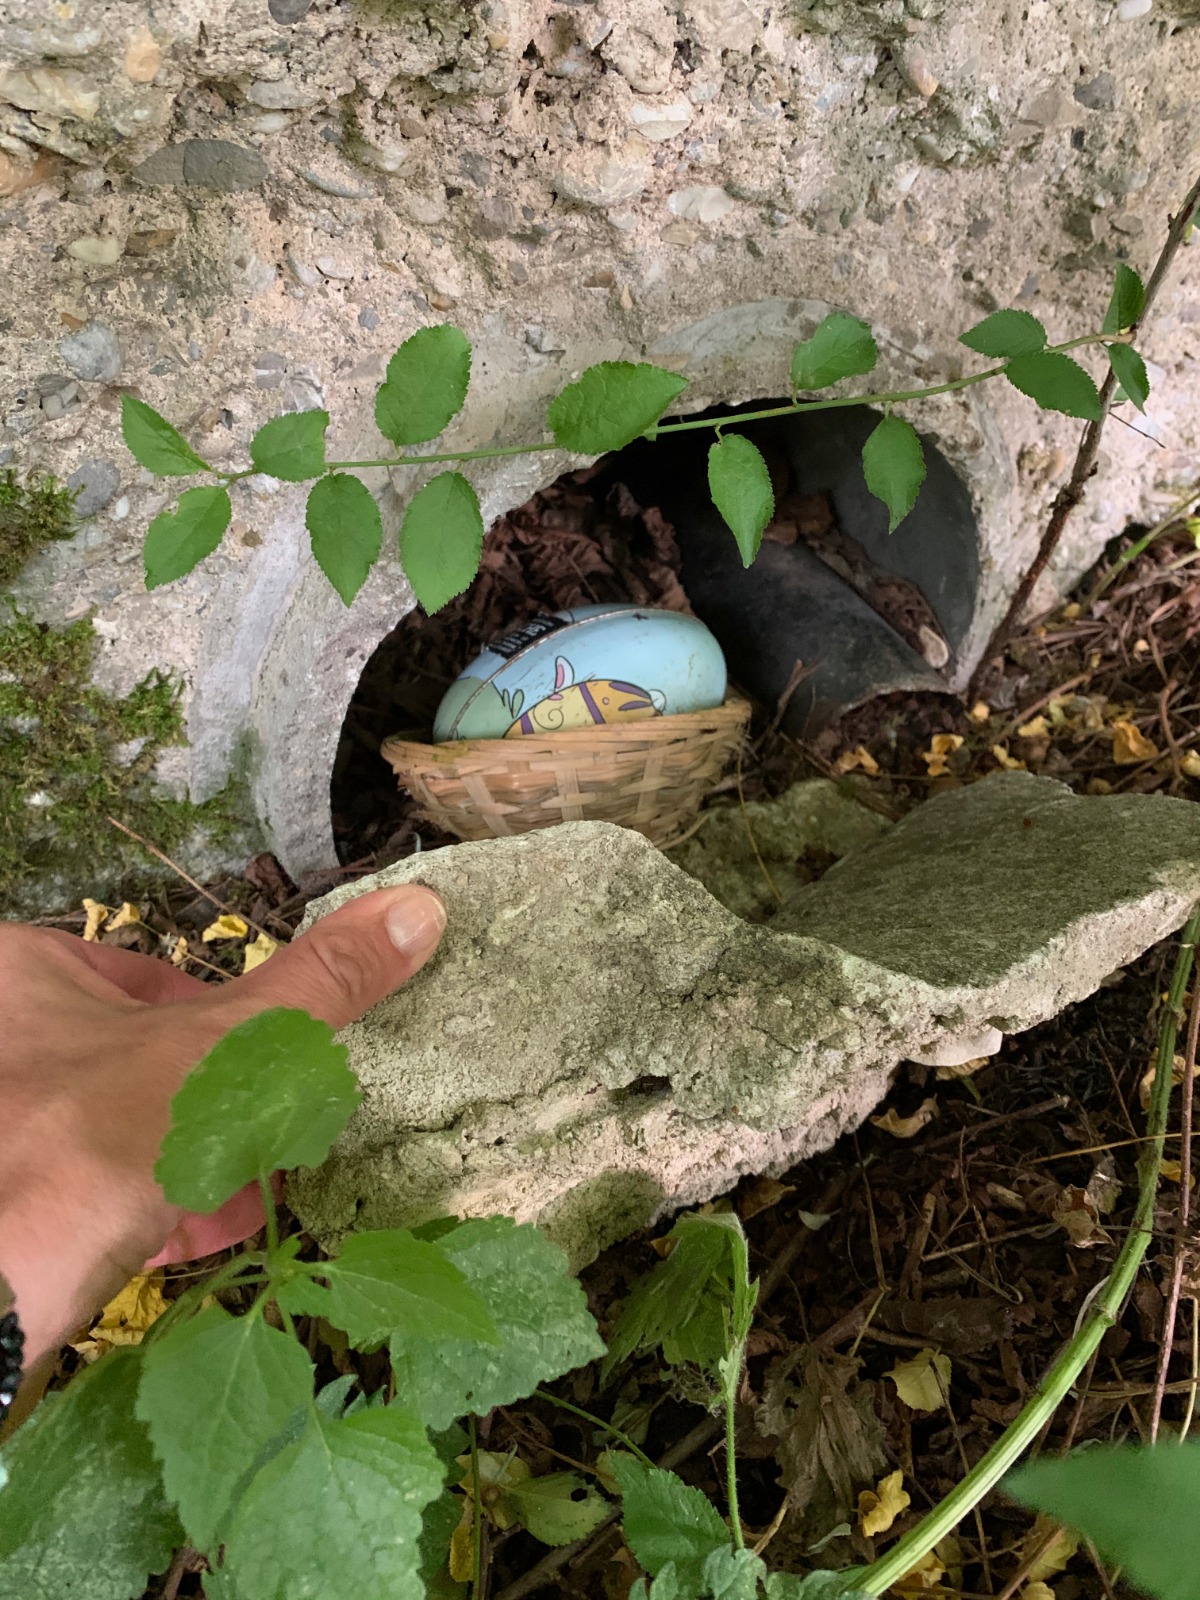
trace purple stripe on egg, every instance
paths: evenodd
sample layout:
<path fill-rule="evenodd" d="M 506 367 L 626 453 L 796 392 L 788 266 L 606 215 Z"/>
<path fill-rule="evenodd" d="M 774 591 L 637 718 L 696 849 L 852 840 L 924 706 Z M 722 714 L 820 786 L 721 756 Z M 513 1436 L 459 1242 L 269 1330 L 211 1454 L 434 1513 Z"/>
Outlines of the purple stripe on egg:
<path fill-rule="evenodd" d="M 645 697 L 646 691 L 637 685 L 619 680 L 610 680 L 613 688 L 618 692 Z"/>
<path fill-rule="evenodd" d="M 594 722 L 598 724 L 603 724 L 605 720 L 603 713 L 597 705 L 586 683 L 581 683 L 579 687 L 583 700 Z"/>
<path fill-rule="evenodd" d="M 623 703 L 617 708 L 619 712 L 630 712 L 645 709 L 651 706 L 651 702 L 647 699 L 641 699 Z"/>

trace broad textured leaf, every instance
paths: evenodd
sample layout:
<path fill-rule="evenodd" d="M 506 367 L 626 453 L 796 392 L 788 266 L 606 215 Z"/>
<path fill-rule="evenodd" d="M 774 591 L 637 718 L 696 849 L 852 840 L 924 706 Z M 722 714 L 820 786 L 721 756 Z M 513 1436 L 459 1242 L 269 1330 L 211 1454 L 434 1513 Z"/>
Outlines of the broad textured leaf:
<path fill-rule="evenodd" d="M 547 418 L 556 442 L 565 449 L 593 456 L 623 448 L 651 428 L 687 385 L 685 379 L 648 363 L 604 362 L 587 369 L 552 401 Z"/>
<path fill-rule="evenodd" d="M 862 452 L 863 469 L 868 490 L 885 504 L 889 514 L 889 533 L 893 532 L 913 508 L 926 471 L 922 446 L 916 431 L 907 421 L 893 415 L 884 418 L 867 439 Z"/>
<path fill-rule="evenodd" d="M 361 1099 L 354 1076 L 346 1065 L 346 1047 L 334 1043 L 332 1029 L 301 1011 L 276 1007 L 238 1025 L 222 1038 L 189 1075 L 172 1101 L 172 1122 L 154 1173 L 170 1202 L 204 1214 L 215 1210 L 246 1184 L 276 1169 L 319 1165 Z"/>
<path fill-rule="evenodd" d="M 315 559 L 345 604 L 351 604 L 379 555 L 382 543 L 382 523 L 378 504 L 366 485 L 350 474 L 337 473 L 321 477 L 310 490 L 306 507 L 306 522 Z"/>
<path fill-rule="evenodd" d="M 284 481 L 299 482 L 320 476 L 325 470 L 325 432 L 330 420 L 327 411 L 314 409 L 280 416 L 263 425 L 252 438 L 250 445 L 251 460 L 258 471 Z"/>
<path fill-rule="evenodd" d="M 420 1241 L 405 1229 L 392 1229 L 348 1234 L 337 1257 L 320 1263 L 319 1272 L 328 1279 L 328 1289 L 318 1289 L 318 1299 L 309 1301 L 308 1309 L 321 1308 L 320 1314 L 345 1333 L 355 1347 L 378 1346 L 398 1330 L 425 1337 L 443 1337 L 495 1344 L 498 1336 L 487 1306 L 462 1273 L 437 1245 Z"/>
<path fill-rule="evenodd" d="M 675 1240 L 675 1250 L 634 1287 L 627 1299 L 611 1339 L 604 1369 L 606 1373 L 634 1352 L 661 1346 L 666 1360 L 673 1364 L 692 1362 L 714 1373 L 728 1345 L 727 1322 L 735 1298 L 731 1241 L 727 1230 L 709 1225 L 714 1219 L 692 1216 L 679 1219 L 668 1236 Z"/>
<path fill-rule="evenodd" d="M 233 1316 L 216 1304 L 169 1332 L 147 1350 L 135 1411 L 147 1427 L 163 1468 L 163 1483 L 176 1503 L 192 1546 L 206 1553 L 215 1549 L 241 1480 L 295 1412 L 307 1406 L 312 1394 L 313 1366 L 304 1349 L 292 1337 L 266 1324 L 260 1315 Z"/>
<path fill-rule="evenodd" d="M 686 1484 L 674 1473 L 645 1465 L 630 1455 L 613 1454 L 610 1461 L 622 1495 L 623 1530 L 631 1550 L 643 1569 L 653 1576 L 669 1563 L 673 1563 L 681 1585 L 688 1587 L 702 1581 L 705 1561 L 713 1551 L 731 1547 L 731 1535 L 720 1515 L 702 1491 Z"/>
<path fill-rule="evenodd" d="M 251 1479 L 239 1501 L 226 1538 L 225 1561 L 240 1591 L 257 1600 L 346 1600 L 347 1596 L 385 1597 L 389 1600 L 423 1600 L 419 1546 L 422 1510 L 442 1489 L 443 1469 L 416 1418 L 394 1405 L 336 1421 L 311 1410 L 302 1435 L 278 1453 Z"/>
<path fill-rule="evenodd" d="M 469 586 L 478 570 L 484 530 L 479 502 L 472 485 L 460 473 L 450 471 L 439 474 L 417 492 L 407 506 L 399 537 L 401 562 L 415 595 L 427 613 L 432 614 Z"/>
<path fill-rule="evenodd" d="M 765 1563 L 748 1549 L 733 1549 L 727 1546 L 712 1551 L 705 1561 L 703 1569 L 703 1580 L 706 1591 L 714 1600 L 756 1600 L 760 1582 L 766 1575 Z"/>
<path fill-rule="evenodd" d="M 987 357 L 1005 358 L 1044 350 L 1047 337 L 1045 327 L 1037 318 L 1027 311 L 1010 309 L 997 311 L 984 319 L 961 336 L 959 342 Z"/>
<path fill-rule="evenodd" d="M 557 1472 L 526 1480 L 509 1488 L 508 1497 L 518 1511 L 524 1527 L 538 1540 L 552 1546 L 567 1544 L 592 1532 L 608 1516 L 613 1507 L 605 1497 L 589 1486 L 579 1474 L 572 1472 Z"/>
<path fill-rule="evenodd" d="M 140 1351 L 128 1346 L 108 1354 L 39 1407 L 2 1450 L 10 1481 L 0 1493 L 0 1600 L 63 1600 L 70 1595 L 93 1600 L 128 1600 L 143 1593 L 149 1576 L 165 1569 L 185 1535 L 166 1497 L 148 1434 L 134 1414 L 134 1401 L 142 1364 Z"/>
<path fill-rule="evenodd" d="M 440 1239 L 436 1246 L 465 1276 L 487 1307 L 501 1340 L 499 1345 L 470 1340 L 432 1338 L 420 1333 L 399 1333 L 390 1343 L 400 1401 L 414 1408 L 433 1429 L 441 1428 L 469 1412 L 481 1414 L 529 1395 L 537 1386 L 603 1354 L 604 1348 L 579 1283 L 568 1273 L 565 1255 L 536 1228 L 499 1217 L 464 1223 Z"/>
<path fill-rule="evenodd" d="M 402 344 L 389 361 L 385 380 L 377 392 L 375 412 L 378 430 L 396 445 L 409 445 L 436 438 L 460 410 L 467 394 L 471 365 L 471 347 L 464 334 L 450 323 L 419 330 Z"/>
<path fill-rule="evenodd" d="M 1025 1465 L 1005 1480 L 1003 1488 L 1015 1499 L 1052 1516 L 1091 1538 L 1104 1558 L 1123 1568 L 1127 1577 L 1158 1600 L 1195 1600 L 1200 1562 L 1200 1443 L 1177 1444 L 1173 1441 L 1154 1448 L 1102 1447 L 1079 1451 L 1064 1459 L 1044 1459 Z"/>
<path fill-rule="evenodd" d="M 232 518 L 232 506 L 227 491 L 219 486 L 184 490 L 175 510 L 162 512 L 150 523 L 144 542 L 144 558 L 147 589 L 153 589 L 187 574 L 202 560 L 217 548 Z"/>
<path fill-rule="evenodd" d="M 729 434 L 713 443 L 708 454 L 708 482 L 714 503 L 733 533 L 745 566 L 750 566 L 758 553 L 763 533 L 774 512 L 774 495 L 766 462 L 753 443 L 741 435 Z"/>
<path fill-rule="evenodd" d="M 776 1572 L 768 1575 L 764 1583 L 764 1590 L 767 1600 L 872 1600 L 864 1591 L 852 1586 L 856 1574 L 866 1570 L 861 1567 L 842 1571 L 819 1569 L 802 1576 L 788 1573 Z"/>
<path fill-rule="evenodd" d="M 1070 357 L 1059 352 L 1042 352 L 1012 358 L 1005 369 L 1005 375 L 1016 388 L 1047 409 L 1089 420 L 1097 420 L 1100 416 L 1100 403 L 1097 388 L 1090 375 Z"/>
<path fill-rule="evenodd" d="M 809 340 L 799 342 L 794 348 L 791 367 L 791 383 L 794 392 L 814 390 L 828 386 L 848 376 L 865 374 L 873 369 L 878 359 L 877 347 L 868 325 L 860 319 L 844 313 L 833 313 L 825 317 Z"/>
<path fill-rule="evenodd" d="M 149 405 L 127 393 L 121 395 L 121 426 L 125 443 L 140 464 L 160 476 L 181 476 L 212 470 L 171 424 Z"/>
<path fill-rule="evenodd" d="M 1139 410 L 1144 412 L 1150 389 L 1149 380 L 1144 360 L 1133 347 L 1122 344 L 1116 344 L 1106 347 L 1109 361 L 1125 394 Z"/>
<path fill-rule="evenodd" d="M 1144 307 L 1145 291 L 1141 278 L 1136 271 L 1123 262 L 1116 267 L 1114 283 L 1101 331 L 1105 333 L 1118 333 L 1133 325 L 1140 319 Z"/>

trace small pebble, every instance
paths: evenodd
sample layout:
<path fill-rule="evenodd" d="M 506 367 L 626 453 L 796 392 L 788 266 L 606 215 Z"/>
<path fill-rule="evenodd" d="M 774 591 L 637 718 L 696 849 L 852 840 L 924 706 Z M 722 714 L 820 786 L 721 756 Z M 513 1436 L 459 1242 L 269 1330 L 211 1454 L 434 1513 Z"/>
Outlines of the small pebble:
<path fill-rule="evenodd" d="M 1102 72 L 1090 81 L 1077 85 L 1074 91 L 1074 99 L 1085 108 L 1101 112 L 1113 112 L 1116 107 L 1116 87 L 1113 75 L 1108 72 Z"/>
<path fill-rule="evenodd" d="M 116 335 L 110 327 L 100 322 L 91 322 L 77 332 L 64 337 L 59 343 L 59 351 L 65 363 L 75 376 L 86 381 L 112 382 L 119 376 L 122 366 L 122 355 Z"/>
<path fill-rule="evenodd" d="M 60 374 L 44 374 L 37 379 L 35 386 L 40 408 L 48 419 L 56 420 L 80 404 L 82 397 L 77 383 L 70 377 Z"/>
<path fill-rule="evenodd" d="M 315 264 L 319 272 L 326 278 L 337 281 L 352 282 L 355 276 L 354 269 L 333 257 L 324 255 L 316 258 Z"/>
<path fill-rule="evenodd" d="M 111 513 L 113 520 L 119 521 L 124 520 L 130 513 L 130 501 L 128 495 L 121 495 L 113 505 Z"/>
<path fill-rule="evenodd" d="M 358 325 L 372 332 L 378 325 L 380 321 L 380 314 L 373 307 L 363 307 L 360 311 L 358 317 Z"/>
<path fill-rule="evenodd" d="M 311 6 L 313 0 L 268 0 L 269 14 L 274 21 L 282 25 L 292 25 L 304 18 Z"/>
<path fill-rule="evenodd" d="M 314 267 L 298 259 L 289 249 L 284 254 L 284 261 L 289 271 L 299 284 L 307 288 L 315 287 L 320 281 L 320 274 Z"/>
<path fill-rule="evenodd" d="M 141 84 L 153 81 L 161 65 L 162 51 L 148 28 L 143 23 L 129 39 L 124 58 L 124 70 L 130 81 Z"/>
<path fill-rule="evenodd" d="M 106 459 L 91 459 L 83 462 L 66 480 L 68 488 L 77 492 L 74 503 L 75 514 L 81 518 L 90 518 L 110 504 L 120 487 L 120 471 L 113 461 Z"/>
<path fill-rule="evenodd" d="M 85 236 L 68 243 L 66 248 L 70 255 L 86 264 L 103 266 L 112 265 L 118 260 L 121 254 L 121 245 L 115 237 Z"/>
<path fill-rule="evenodd" d="M 188 350 L 189 358 L 194 361 L 198 361 L 202 359 L 202 350 L 200 346 L 195 340 L 189 341 Z"/>
<path fill-rule="evenodd" d="M 275 352 L 265 352 L 258 355 L 255 362 L 255 382 L 257 387 L 266 389 L 279 387 L 282 382 L 287 363 L 283 356 Z"/>
<path fill-rule="evenodd" d="M 1152 8 L 1153 0 L 1120 0 L 1117 9 L 1117 18 L 1121 21 L 1128 21 L 1135 20 L 1149 13 Z"/>

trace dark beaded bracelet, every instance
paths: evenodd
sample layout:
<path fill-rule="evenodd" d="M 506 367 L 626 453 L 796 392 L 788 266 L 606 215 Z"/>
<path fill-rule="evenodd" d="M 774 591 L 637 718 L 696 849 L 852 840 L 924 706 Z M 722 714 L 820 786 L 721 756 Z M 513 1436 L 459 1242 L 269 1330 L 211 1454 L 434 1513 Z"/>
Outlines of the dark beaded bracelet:
<path fill-rule="evenodd" d="M 0 1422 L 4 1418 L 15 1397 L 22 1379 L 22 1366 L 24 1347 L 24 1338 L 15 1311 L 10 1310 L 0 1320 Z"/>

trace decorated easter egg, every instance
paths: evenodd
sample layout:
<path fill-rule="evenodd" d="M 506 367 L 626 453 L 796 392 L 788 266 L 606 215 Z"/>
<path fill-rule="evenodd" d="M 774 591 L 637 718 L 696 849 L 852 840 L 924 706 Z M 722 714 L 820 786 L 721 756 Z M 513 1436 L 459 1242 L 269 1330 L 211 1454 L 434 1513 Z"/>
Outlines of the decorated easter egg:
<path fill-rule="evenodd" d="M 721 648 L 709 630 L 695 617 L 671 611 L 613 603 L 587 606 L 540 616 L 494 643 L 461 674 L 443 697 L 434 725 L 434 742 L 462 739 L 510 738 L 585 729 L 604 724 L 711 709 L 725 700 L 726 668 Z"/>

